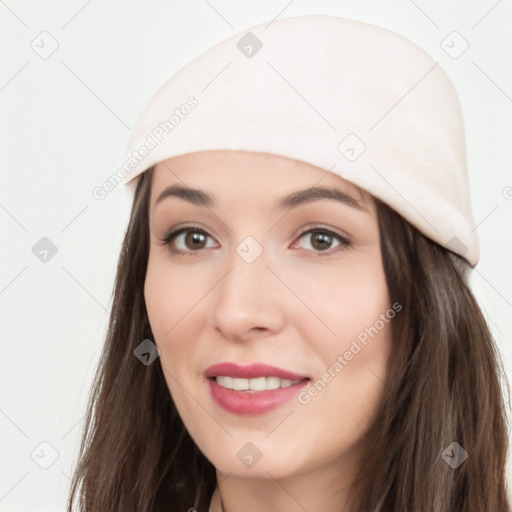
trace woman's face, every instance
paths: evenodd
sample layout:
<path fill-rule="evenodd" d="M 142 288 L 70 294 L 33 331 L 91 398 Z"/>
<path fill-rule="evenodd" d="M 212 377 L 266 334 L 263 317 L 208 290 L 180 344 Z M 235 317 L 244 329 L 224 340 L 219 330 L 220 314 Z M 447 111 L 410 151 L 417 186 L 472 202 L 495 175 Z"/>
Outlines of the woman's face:
<path fill-rule="evenodd" d="M 377 218 L 369 197 L 344 179 L 309 164 L 269 154 L 237 151 L 207 151 L 175 157 L 157 165 L 153 176 L 150 205 L 151 246 L 144 291 L 148 315 L 167 385 L 185 426 L 196 443 L 220 473 L 244 477 L 282 478 L 314 471 L 351 468 L 359 452 L 361 438 L 370 425 L 380 398 L 390 346 L 390 320 L 397 311 L 389 303 L 381 256 Z M 326 187 L 324 191 L 304 192 L 315 187 Z M 173 231 L 178 235 L 163 240 Z"/>

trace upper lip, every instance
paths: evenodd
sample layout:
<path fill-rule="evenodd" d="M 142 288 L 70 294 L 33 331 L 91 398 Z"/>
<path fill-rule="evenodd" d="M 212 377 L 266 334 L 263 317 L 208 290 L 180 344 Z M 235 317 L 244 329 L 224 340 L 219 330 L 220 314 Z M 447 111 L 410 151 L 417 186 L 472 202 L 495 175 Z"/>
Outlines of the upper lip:
<path fill-rule="evenodd" d="M 245 365 L 240 365 L 235 363 L 225 362 L 221 363 L 215 364 L 207 368 L 204 373 L 206 377 L 227 376 L 237 378 L 247 378 L 247 379 L 259 377 L 277 377 L 281 379 L 288 379 L 294 381 L 309 378 L 307 375 L 302 375 L 274 366 L 262 363 L 256 363 Z"/>

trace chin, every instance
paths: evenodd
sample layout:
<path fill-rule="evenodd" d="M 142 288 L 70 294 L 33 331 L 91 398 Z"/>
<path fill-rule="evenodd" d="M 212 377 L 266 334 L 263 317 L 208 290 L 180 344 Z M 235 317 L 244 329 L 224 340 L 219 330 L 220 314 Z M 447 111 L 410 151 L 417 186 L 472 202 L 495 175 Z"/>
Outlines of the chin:
<path fill-rule="evenodd" d="M 281 453 L 280 446 L 274 446 L 267 443 L 267 446 L 262 446 L 263 442 L 259 443 L 256 439 L 254 443 L 234 438 L 230 441 L 229 446 L 221 447 L 217 445 L 213 451 L 203 451 L 217 470 L 224 474 L 228 474 L 232 477 L 245 478 L 287 478 L 306 470 L 306 453 L 302 453 L 302 458 L 297 456 L 300 446 L 290 447 L 291 455 Z"/>

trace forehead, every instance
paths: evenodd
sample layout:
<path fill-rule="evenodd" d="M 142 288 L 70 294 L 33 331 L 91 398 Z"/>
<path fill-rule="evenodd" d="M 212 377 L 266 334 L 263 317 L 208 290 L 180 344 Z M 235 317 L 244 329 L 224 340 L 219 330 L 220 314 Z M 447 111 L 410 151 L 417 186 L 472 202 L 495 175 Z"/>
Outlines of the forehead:
<path fill-rule="evenodd" d="M 214 151 L 204 151 L 180 155 L 158 163 L 154 168 L 152 182 L 151 203 L 154 204 L 160 192 L 170 185 L 179 184 L 212 192 L 220 197 L 230 192 L 246 193 L 252 197 L 259 194 L 264 199 L 270 196 L 275 197 L 302 188 L 317 186 L 330 187 L 342 190 L 367 206 L 373 207 L 372 196 L 364 190 L 331 172 L 304 162 L 277 155 L 259 152 L 231 150 L 216 150 Z"/>

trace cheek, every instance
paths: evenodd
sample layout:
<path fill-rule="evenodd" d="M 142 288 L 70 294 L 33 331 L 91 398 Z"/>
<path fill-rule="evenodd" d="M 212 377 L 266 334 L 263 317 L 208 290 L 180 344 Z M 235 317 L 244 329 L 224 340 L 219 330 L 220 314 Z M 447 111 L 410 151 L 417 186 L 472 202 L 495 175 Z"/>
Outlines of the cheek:
<path fill-rule="evenodd" d="M 199 338 L 202 327 L 197 320 L 198 302 L 204 292 L 204 287 L 199 288 L 198 281 L 185 277 L 159 255 L 152 259 L 150 254 L 145 282 L 144 293 L 148 317 L 155 343 L 160 351 L 159 361 L 170 394 L 183 420 L 190 426 L 191 420 L 201 412 L 194 409 L 195 402 L 190 400 L 187 393 L 183 390 L 194 389 L 198 384 L 198 377 L 190 372 L 190 364 L 194 357 L 194 351 L 195 345 L 189 341 Z"/>
<path fill-rule="evenodd" d="M 173 386 L 171 375 L 181 380 L 181 373 L 188 366 L 184 363 L 189 360 L 193 345 L 188 341 L 198 337 L 201 327 L 198 322 L 190 322 L 192 313 L 197 314 L 198 306 L 198 302 L 205 291 L 203 286 L 199 287 L 198 280 L 185 278 L 160 255 L 152 259 L 150 254 L 144 288 L 144 294 L 149 323 L 157 345 L 160 351 L 160 361 L 169 387 Z"/>
<path fill-rule="evenodd" d="M 353 439 L 364 431 L 363 425 L 368 426 L 381 396 L 391 347 L 391 322 L 398 313 L 391 307 L 384 273 L 379 260 L 373 260 L 379 262 L 369 265 L 354 266 L 329 275 L 329 279 L 316 279 L 316 287 L 313 282 L 304 283 L 302 293 L 309 298 L 312 310 L 316 312 L 324 325 L 317 321 L 303 322 L 303 336 L 310 341 L 309 356 L 319 370 L 315 381 L 300 397 L 299 403 L 309 409 L 308 416 L 321 418 L 333 439 L 337 436 L 341 427 L 346 437 Z"/>
<path fill-rule="evenodd" d="M 315 447 L 319 458 L 329 458 L 329 454 L 349 452 L 359 442 L 372 423 L 383 393 L 385 376 L 391 348 L 391 323 L 396 314 L 389 304 L 384 277 L 377 272 L 373 274 L 345 276 L 343 287 L 334 282 L 339 293 L 325 296 L 337 306 L 324 309 L 324 320 L 337 334 L 331 335 L 325 328 L 321 332 L 328 333 L 322 336 L 312 330 L 308 331 L 312 351 L 309 358 L 317 362 L 318 373 L 312 383 L 297 398 L 297 417 L 308 424 L 308 443 Z M 291 424 L 287 434 L 293 437 L 294 431 Z"/>
<path fill-rule="evenodd" d="M 177 265 L 171 265 L 161 253 L 153 256 L 150 254 L 145 281 L 144 294 L 148 316 L 155 338 L 161 342 L 171 338 L 175 332 L 181 328 L 187 315 L 198 303 L 204 295 L 207 289 L 203 283 L 203 279 L 198 276 L 191 276 L 181 271 Z"/>
<path fill-rule="evenodd" d="M 386 314 L 390 307 L 386 281 L 379 254 L 375 251 L 357 264 L 349 264 L 335 268 L 323 266 L 313 269 L 302 270 L 300 281 L 292 275 L 292 270 L 287 271 L 287 277 L 294 285 L 294 291 L 308 308 L 309 312 L 302 308 L 302 320 L 297 313 L 295 320 L 303 329 L 303 338 L 314 342 L 315 348 L 318 352 L 328 356 L 329 361 L 335 355 L 348 349 L 351 341 L 359 335 L 364 339 L 366 330 L 378 322 L 379 331 L 383 328 L 380 316 Z"/>
<path fill-rule="evenodd" d="M 391 322 L 395 315 L 389 300 L 384 274 L 379 267 L 368 267 L 367 271 L 353 274 L 345 279 L 344 286 L 340 286 L 340 296 L 337 302 L 339 309 L 338 316 L 333 318 L 336 336 L 326 349 L 330 368 L 335 360 L 343 366 L 336 365 L 337 373 L 340 377 L 332 388 L 332 392 L 342 397 L 341 407 L 350 407 L 357 415 L 357 404 L 366 404 L 375 403 L 381 389 L 391 346 Z"/>

